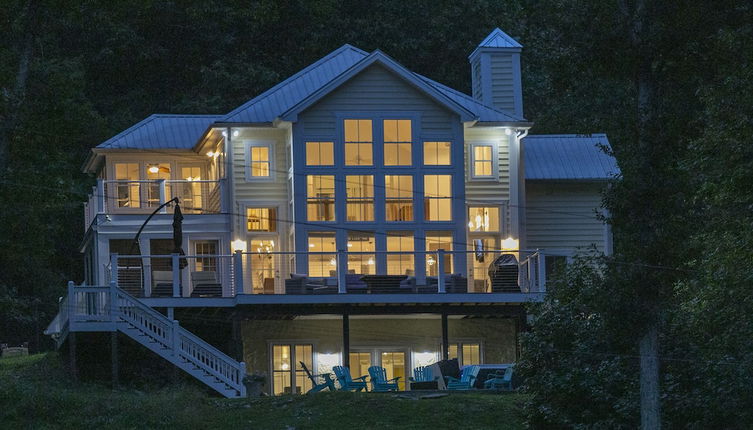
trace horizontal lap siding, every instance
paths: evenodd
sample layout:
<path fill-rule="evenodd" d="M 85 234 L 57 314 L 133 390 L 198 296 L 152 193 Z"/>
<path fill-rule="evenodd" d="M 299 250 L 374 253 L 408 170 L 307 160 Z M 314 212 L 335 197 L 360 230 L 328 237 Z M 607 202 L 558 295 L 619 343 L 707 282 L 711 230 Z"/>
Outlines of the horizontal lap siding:
<path fill-rule="evenodd" d="M 498 157 L 499 181 L 466 181 L 466 199 L 471 203 L 479 203 L 474 201 L 499 200 L 509 200 L 510 176 L 509 139 L 500 128 L 486 128 L 481 127 L 465 129 L 465 135 L 466 147 L 464 153 L 466 157 L 464 161 L 466 170 L 466 178 L 470 178 L 470 162 L 468 158 L 470 155 L 470 142 L 490 142 L 498 145 Z"/>
<path fill-rule="evenodd" d="M 526 188 L 526 211 L 527 244 L 529 248 L 572 249 L 580 247 L 588 247 L 595 243 L 599 251 L 604 252 L 604 225 L 597 217 L 595 212 L 601 205 L 600 187 L 593 184 L 553 184 L 529 183 Z"/>
<path fill-rule="evenodd" d="M 491 55 L 491 71 L 492 85 L 491 89 L 492 95 L 492 104 L 497 108 L 511 112 L 515 112 L 514 97 L 513 74 L 513 67 L 512 56 L 508 55 Z"/>
<path fill-rule="evenodd" d="M 287 130 L 282 129 L 240 129 L 239 136 L 233 138 L 233 180 L 235 188 L 235 200 L 261 200 L 280 201 L 283 205 L 287 199 L 287 160 L 285 151 Z M 256 181 L 250 182 L 246 181 L 246 152 L 245 143 L 250 140 L 275 141 L 273 173 L 275 177 L 274 181 Z"/>

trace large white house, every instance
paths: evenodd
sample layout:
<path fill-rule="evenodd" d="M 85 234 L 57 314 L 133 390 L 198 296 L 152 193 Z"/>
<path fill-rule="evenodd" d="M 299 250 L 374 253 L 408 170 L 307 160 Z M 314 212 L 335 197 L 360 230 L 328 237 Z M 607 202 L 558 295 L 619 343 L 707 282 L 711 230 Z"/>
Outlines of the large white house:
<path fill-rule="evenodd" d="M 384 366 L 389 377 L 401 377 L 401 388 L 413 368 L 456 357 L 461 365 L 513 363 L 518 355 L 517 335 L 525 326 L 524 302 L 541 299 L 555 264 L 590 249 L 610 253 L 611 233 L 599 216 L 602 189 L 618 167 L 600 147 L 609 145 L 605 135 L 528 135 L 533 123 L 523 118 L 520 44 L 497 28 L 470 54 L 472 97 L 409 70 L 379 50 L 369 53 L 346 44 L 226 115 L 152 115 L 94 148 L 84 168 L 99 178 L 87 204 L 82 251 L 86 257 L 86 279 L 82 285 L 73 285 L 49 331 L 61 342 L 77 331 L 110 331 L 130 336 L 227 396 L 242 395 L 241 375 L 259 371 L 270 375 L 267 390 L 272 394 L 305 392 L 312 387 L 300 362 L 316 373 L 330 372 L 333 365 L 349 365 L 353 376 L 365 375 L 369 365 Z M 207 314 L 233 324 L 233 359 L 196 337 L 173 320 L 198 322 Z M 174 244 L 175 197 L 182 211 L 182 256 Z"/>

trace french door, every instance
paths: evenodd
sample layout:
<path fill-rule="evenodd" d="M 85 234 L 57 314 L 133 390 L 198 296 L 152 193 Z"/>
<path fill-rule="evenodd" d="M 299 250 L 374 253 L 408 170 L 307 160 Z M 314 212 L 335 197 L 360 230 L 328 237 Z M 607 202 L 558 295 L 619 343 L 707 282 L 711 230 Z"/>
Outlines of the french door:
<path fill-rule="evenodd" d="M 408 362 L 407 359 L 407 351 L 396 348 L 378 348 L 376 349 L 356 349 L 349 354 L 351 376 L 355 378 L 364 375 L 368 375 L 368 368 L 375 365 L 385 368 L 387 377 L 389 379 L 400 377 L 398 384 L 400 390 L 405 390 L 406 384 Z"/>

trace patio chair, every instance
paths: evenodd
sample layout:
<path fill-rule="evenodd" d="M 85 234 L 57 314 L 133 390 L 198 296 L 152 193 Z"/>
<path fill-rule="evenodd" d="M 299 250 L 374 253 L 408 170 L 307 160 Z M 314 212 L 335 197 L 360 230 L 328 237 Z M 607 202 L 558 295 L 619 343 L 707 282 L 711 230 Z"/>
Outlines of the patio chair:
<path fill-rule="evenodd" d="M 472 366 L 468 366 L 463 369 L 460 379 L 449 376 L 446 377 L 447 383 L 447 388 L 450 390 L 468 390 L 473 389 L 474 384 L 481 366 L 475 365 Z"/>
<path fill-rule="evenodd" d="M 366 380 L 367 376 L 361 376 L 357 378 L 352 378 L 348 367 L 340 366 L 334 366 L 333 370 L 338 382 L 339 382 L 341 391 L 354 391 L 359 392 L 363 390 L 367 391 L 367 384 Z"/>
<path fill-rule="evenodd" d="M 387 380 L 386 371 L 382 366 L 372 366 L 368 368 L 368 372 L 371 378 L 372 387 L 372 391 L 377 392 L 398 391 L 398 382 L 401 377 L 397 377 Z"/>
<path fill-rule="evenodd" d="M 305 373 L 312 383 L 313 387 L 306 393 L 308 394 L 315 393 L 321 391 L 326 388 L 333 392 L 336 391 L 334 382 L 331 377 L 331 373 L 325 373 L 316 375 L 311 373 L 305 364 L 301 360 L 300 364 Z M 323 382 L 318 382 L 319 377 Z"/>
<path fill-rule="evenodd" d="M 439 377 L 438 376 L 434 376 L 432 368 L 429 366 L 420 366 L 413 369 L 414 377 L 409 377 L 410 385 L 411 389 L 437 389 Z"/>
<path fill-rule="evenodd" d="M 500 373 L 498 372 L 489 374 L 486 381 L 484 383 L 484 388 L 493 390 L 502 391 L 511 391 L 512 387 L 513 365 L 505 369 L 504 373 Z"/>

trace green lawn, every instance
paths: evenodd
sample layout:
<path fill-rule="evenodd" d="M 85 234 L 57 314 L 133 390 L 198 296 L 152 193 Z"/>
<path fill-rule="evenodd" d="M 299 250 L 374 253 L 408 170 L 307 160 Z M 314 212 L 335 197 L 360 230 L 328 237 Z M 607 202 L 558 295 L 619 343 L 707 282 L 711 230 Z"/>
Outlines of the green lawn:
<path fill-rule="evenodd" d="M 229 400 L 213 397 L 193 385 L 141 391 L 133 389 L 113 391 L 104 385 L 87 383 L 73 384 L 63 370 L 57 355 L 52 353 L 16 358 L 0 358 L 0 422 L 3 428 L 159 428 L 288 429 L 379 428 L 437 429 L 442 428 L 503 429 L 523 428 L 523 422 L 517 411 L 523 399 L 521 395 L 457 394 L 437 399 L 414 400 L 401 398 L 394 394 L 348 393 L 322 393 L 306 396 Z"/>

